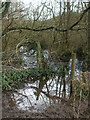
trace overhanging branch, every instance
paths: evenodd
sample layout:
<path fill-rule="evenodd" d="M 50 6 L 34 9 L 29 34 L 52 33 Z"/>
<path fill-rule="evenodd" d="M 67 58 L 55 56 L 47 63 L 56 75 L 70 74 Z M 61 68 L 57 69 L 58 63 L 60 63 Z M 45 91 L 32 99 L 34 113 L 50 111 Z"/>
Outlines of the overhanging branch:
<path fill-rule="evenodd" d="M 82 19 L 85 14 L 90 8 L 89 6 L 88 8 L 84 10 L 81 16 L 78 21 L 77 21 L 71 26 L 67 29 L 62 29 L 52 26 L 44 28 L 39 28 L 41 29 L 37 28 L 39 29 L 27 27 L 15 27 L 9 28 L 2 32 L 2 36 L 3 36 L 7 33 L 12 31 L 23 30 L 29 30 L 37 32 L 40 31 L 52 30 L 53 29 L 59 32 L 65 32 L 69 30 L 75 30 L 73 31 L 78 30 L 82 30 L 83 29 L 83 30 L 87 28 L 81 28 L 74 29 L 74 28 Z"/>
<path fill-rule="evenodd" d="M 84 10 L 81 16 L 78 21 L 73 24 L 69 29 L 71 29 L 79 23 L 82 19 L 85 14 L 90 8 L 90 5 L 88 8 Z"/>

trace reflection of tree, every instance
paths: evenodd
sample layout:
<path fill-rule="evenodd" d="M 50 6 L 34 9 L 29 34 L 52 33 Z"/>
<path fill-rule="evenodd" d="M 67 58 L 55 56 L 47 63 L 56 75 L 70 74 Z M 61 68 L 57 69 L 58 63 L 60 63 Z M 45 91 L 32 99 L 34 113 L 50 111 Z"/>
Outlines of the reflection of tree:
<path fill-rule="evenodd" d="M 50 99 L 54 100 L 59 99 L 57 100 L 67 101 L 65 99 L 58 96 L 54 95 L 53 96 L 49 94 L 42 90 L 40 92 L 44 94 L 44 96 L 45 94 L 47 98 L 48 97 Z M 30 87 L 36 90 L 38 90 L 38 88 L 33 86 Z M 40 96 L 40 93 L 39 94 Z"/>
<path fill-rule="evenodd" d="M 19 95 L 17 96 L 21 95 L 22 97 L 20 98 L 24 98 L 23 97 L 27 99 L 30 105 L 32 106 L 32 102 L 30 100 L 28 95 L 27 97 L 25 90 L 22 91 L 26 94 L 21 93 L 18 91 L 13 91 L 15 92 Z M 14 98 L 14 97 L 13 96 L 13 98 Z M 16 102 L 16 101 L 15 100 L 15 102 Z M 21 102 L 21 101 L 20 100 L 20 102 Z"/>
<path fill-rule="evenodd" d="M 65 84 L 64 86 L 65 82 L 64 84 L 65 79 L 65 75 L 64 73 L 61 80 L 61 76 L 60 79 L 56 79 L 56 78 L 51 79 L 51 81 L 49 80 L 40 80 L 39 85 L 39 87 L 38 88 L 33 86 L 30 87 L 34 89 L 38 92 L 35 93 L 36 97 L 37 95 L 36 100 L 40 99 L 39 98 L 39 97 L 41 94 L 42 93 L 45 95 L 47 95 L 45 96 L 52 100 L 61 100 L 61 101 L 66 99 L 65 96 L 66 92 L 65 94 L 66 90 L 65 92 Z M 47 92 L 44 91 L 43 88 L 45 84 Z M 61 89 L 61 85 L 63 88 L 64 89 Z M 50 84 L 47 83 L 48 81 L 49 83 Z M 53 89 L 54 87 L 55 91 Z M 63 93 L 64 91 L 64 95 Z M 65 97 L 62 97 L 63 96 Z"/>
<path fill-rule="evenodd" d="M 39 83 L 39 88 L 37 88 L 37 91 L 35 95 L 37 96 L 36 100 L 38 100 L 41 92 L 43 88 L 47 81 L 46 80 L 42 80 L 42 78 Z"/>

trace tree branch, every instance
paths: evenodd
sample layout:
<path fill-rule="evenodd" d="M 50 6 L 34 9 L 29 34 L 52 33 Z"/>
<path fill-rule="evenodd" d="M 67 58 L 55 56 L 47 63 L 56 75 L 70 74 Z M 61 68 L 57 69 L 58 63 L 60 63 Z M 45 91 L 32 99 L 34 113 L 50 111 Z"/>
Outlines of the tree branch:
<path fill-rule="evenodd" d="M 65 32 L 69 30 L 75 30 L 73 31 L 78 30 L 82 30 L 83 29 L 83 30 L 87 28 L 83 28 L 81 29 L 82 28 L 74 29 L 73 29 L 82 19 L 85 14 L 90 8 L 89 6 L 88 8 L 84 10 L 81 16 L 78 21 L 75 22 L 72 26 L 67 29 L 62 29 L 52 26 L 44 28 L 36 29 L 37 28 L 24 27 L 15 27 L 9 28 L 2 32 L 2 36 L 3 36 L 7 33 L 13 31 L 22 30 L 20 29 L 25 30 L 29 30 L 37 32 L 37 31 L 41 31 L 52 30 L 53 29 L 59 32 Z"/>
<path fill-rule="evenodd" d="M 71 29 L 79 23 L 82 19 L 85 14 L 90 8 L 90 5 L 88 8 L 84 10 L 81 16 L 78 21 L 73 24 L 69 29 Z"/>
<path fill-rule="evenodd" d="M 7 13 L 11 2 L 5 2 L 5 4 L 1 6 L 4 7 L 5 7 L 3 11 L 2 12 L 2 19 Z M 1 7 L 1 9 L 2 9 L 2 8 Z"/>

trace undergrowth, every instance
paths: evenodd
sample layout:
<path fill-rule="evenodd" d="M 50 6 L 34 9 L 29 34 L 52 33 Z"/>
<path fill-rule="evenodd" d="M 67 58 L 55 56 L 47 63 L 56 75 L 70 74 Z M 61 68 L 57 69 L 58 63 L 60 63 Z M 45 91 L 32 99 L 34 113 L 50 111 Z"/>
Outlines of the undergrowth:
<path fill-rule="evenodd" d="M 40 68 L 42 69 L 35 68 L 29 69 L 25 69 L 20 71 L 10 70 L 9 71 L 7 70 L 3 71 L 2 74 L 2 89 L 5 90 L 12 90 L 12 88 L 17 88 L 22 81 L 24 81 L 31 80 L 32 76 L 34 79 L 33 79 L 34 81 L 37 77 L 39 79 L 43 76 L 47 75 L 48 76 L 53 76 L 51 75 L 55 73 L 48 67 L 46 68 L 48 69 Z"/>
<path fill-rule="evenodd" d="M 25 69 L 19 71 L 18 69 L 18 71 L 14 70 L 6 70 L 2 72 L 2 89 L 7 91 L 10 90 L 15 89 L 13 88 L 18 88 L 21 83 L 27 81 L 29 82 L 30 79 L 30 81 L 32 80 L 34 81 L 38 79 L 46 80 L 46 76 L 47 76 L 47 80 L 51 78 L 55 78 L 53 77 L 58 76 L 60 78 L 61 75 L 62 77 L 63 71 L 65 75 L 67 71 L 67 68 L 65 67 L 61 67 L 60 69 L 60 67 L 55 71 L 54 71 L 48 66 L 45 70 L 43 66 L 41 69 L 37 68 L 33 68 Z M 88 85 L 87 83 L 83 83 L 82 80 L 75 80 L 75 81 L 74 85 L 75 83 L 76 93 L 76 97 L 79 98 L 80 96 L 80 92 L 82 89 L 82 96 L 83 98 L 87 97 L 89 92 Z"/>

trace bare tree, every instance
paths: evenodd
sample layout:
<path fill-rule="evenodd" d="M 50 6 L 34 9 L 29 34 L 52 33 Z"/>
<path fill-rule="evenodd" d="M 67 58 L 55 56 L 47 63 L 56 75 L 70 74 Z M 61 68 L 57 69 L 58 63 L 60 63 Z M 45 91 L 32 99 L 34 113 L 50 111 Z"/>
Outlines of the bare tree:
<path fill-rule="evenodd" d="M 1 5 L 0 9 L 2 9 L 2 13 L 0 14 L 2 14 L 2 18 L 7 14 L 10 4 L 11 0 L 10 1 L 6 0 L 6 2 L 2 2 L 0 3 Z"/>
<path fill-rule="evenodd" d="M 88 110 L 90 114 L 90 80 L 89 82 L 90 74 L 90 8 L 88 11 L 88 80 L 89 90 L 88 103 Z M 88 4 L 89 8 L 90 6 L 90 1 Z"/>

